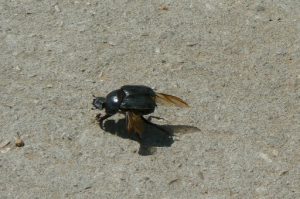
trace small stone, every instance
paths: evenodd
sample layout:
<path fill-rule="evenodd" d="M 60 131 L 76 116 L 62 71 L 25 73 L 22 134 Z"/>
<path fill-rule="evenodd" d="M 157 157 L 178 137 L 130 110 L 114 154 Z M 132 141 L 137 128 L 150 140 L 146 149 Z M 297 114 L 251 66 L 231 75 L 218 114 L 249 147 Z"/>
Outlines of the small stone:
<path fill-rule="evenodd" d="M 168 11 L 170 9 L 165 5 L 161 5 L 159 9 L 160 10 Z"/>
<path fill-rule="evenodd" d="M 159 54 L 160 52 L 160 48 L 158 47 L 156 48 L 155 49 L 155 53 Z"/>
<path fill-rule="evenodd" d="M 289 171 L 287 170 L 283 171 L 280 173 L 280 177 L 281 176 L 288 174 Z"/>
<path fill-rule="evenodd" d="M 56 12 L 60 12 L 61 11 L 58 5 L 55 5 L 54 7 Z"/>
<path fill-rule="evenodd" d="M 24 142 L 20 137 L 19 133 L 17 133 L 17 137 L 15 143 L 16 146 L 19 147 L 23 147 L 25 145 Z"/>

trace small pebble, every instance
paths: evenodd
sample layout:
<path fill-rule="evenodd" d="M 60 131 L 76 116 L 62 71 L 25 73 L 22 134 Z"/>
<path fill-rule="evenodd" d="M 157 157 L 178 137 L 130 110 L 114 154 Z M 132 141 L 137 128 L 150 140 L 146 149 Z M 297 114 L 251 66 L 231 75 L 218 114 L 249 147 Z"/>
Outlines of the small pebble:
<path fill-rule="evenodd" d="M 158 48 L 155 48 L 155 53 L 160 53 L 160 48 L 156 47 Z"/>
<path fill-rule="evenodd" d="M 54 7 L 56 12 L 60 12 L 61 11 L 59 7 L 57 6 L 59 5 L 55 5 Z"/>
<path fill-rule="evenodd" d="M 162 10 L 166 11 L 170 9 L 165 5 L 161 5 L 159 9 Z"/>
<path fill-rule="evenodd" d="M 19 133 L 17 133 L 17 137 L 15 143 L 16 146 L 19 147 L 23 147 L 25 145 L 24 142 L 20 137 Z"/>

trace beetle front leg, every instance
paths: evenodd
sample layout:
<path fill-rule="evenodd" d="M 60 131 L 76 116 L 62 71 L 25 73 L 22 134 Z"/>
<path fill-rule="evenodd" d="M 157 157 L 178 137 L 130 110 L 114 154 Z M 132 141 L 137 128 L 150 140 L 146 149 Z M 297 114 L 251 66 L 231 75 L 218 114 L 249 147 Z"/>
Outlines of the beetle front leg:
<path fill-rule="evenodd" d="M 142 138 L 140 134 L 138 133 L 136 133 L 137 141 L 140 143 L 142 143 Z"/>
<path fill-rule="evenodd" d="M 101 116 L 100 112 L 96 117 L 97 120 L 100 125 L 100 127 L 103 131 L 104 130 L 103 127 L 103 121 L 108 118 L 112 116 L 112 115 L 107 114 L 102 117 Z"/>
<path fill-rule="evenodd" d="M 150 123 L 153 118 L 159 120 L 164 120 L 166 119 L 156 116 L 149 116 L 147 119 Z"/>

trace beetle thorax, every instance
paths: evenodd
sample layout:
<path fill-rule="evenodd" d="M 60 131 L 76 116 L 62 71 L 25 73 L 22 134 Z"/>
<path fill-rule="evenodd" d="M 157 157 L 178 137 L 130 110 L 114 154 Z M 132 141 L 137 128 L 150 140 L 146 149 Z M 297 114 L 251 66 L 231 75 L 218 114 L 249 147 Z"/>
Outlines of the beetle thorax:
<path fill-rule="evenodd" d="M 118 111 L 124 95 L 122 90 L 115 90 L 108 94 L 106 97 L 105 107 L 106 113 L 111 114 L 111 115 L 117 113 Z"/>

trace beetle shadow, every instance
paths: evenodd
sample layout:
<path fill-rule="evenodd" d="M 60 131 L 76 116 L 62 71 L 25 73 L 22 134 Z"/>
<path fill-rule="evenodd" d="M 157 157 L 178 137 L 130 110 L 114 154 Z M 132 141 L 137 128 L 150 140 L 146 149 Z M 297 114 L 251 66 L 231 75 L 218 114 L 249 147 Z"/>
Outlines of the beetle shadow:
<path fill-rule="evenodd" d="M 174 135 L 194 132 L 200 130 L 196 127 L 185 125 L 157 125 L 158 127 L 144 123 L 144 131 L 140 140 L 136 133 L 129 133 L 126 128 L 126 119 L 120 119 L 116 122 L 115 120 L 105 120 L 104 125 L 105 132 L 115 135 L 124 139 L 128 139 L 133 140 L 139 143 L 140 147 L 138 153 L 141 155 L 151 155 L 155 153 L 157 147 L 170 147 L 174 142 Z M 159 129 L 162 128 L 163 130 Z"/>

